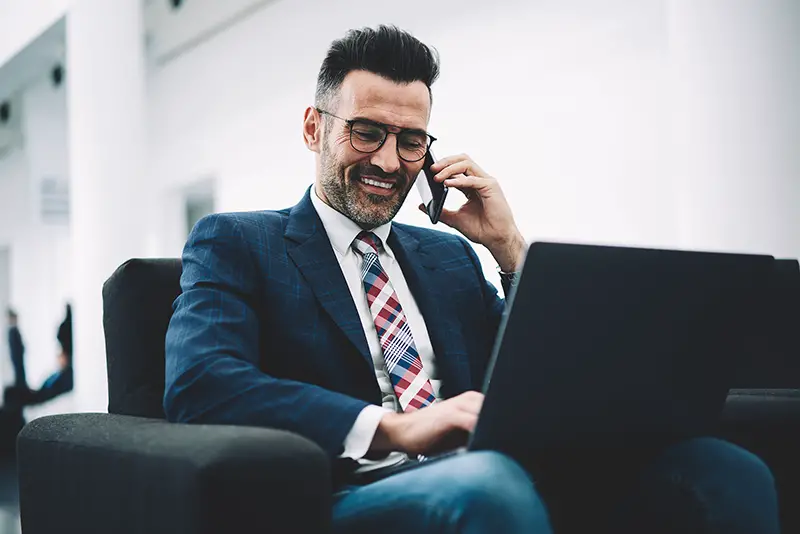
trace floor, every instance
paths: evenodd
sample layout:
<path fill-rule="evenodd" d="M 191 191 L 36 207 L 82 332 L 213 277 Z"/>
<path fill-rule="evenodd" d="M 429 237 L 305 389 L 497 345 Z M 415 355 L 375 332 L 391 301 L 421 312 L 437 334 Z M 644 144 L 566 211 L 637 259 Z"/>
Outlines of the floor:
<path fill-rule="evenodd" d="M 17 481 L 16 465 L 11 461 L 2 461 L 0 464 L 0 534 L 20 534 L 21 530 L 19 518 L 19 503 Z"/>

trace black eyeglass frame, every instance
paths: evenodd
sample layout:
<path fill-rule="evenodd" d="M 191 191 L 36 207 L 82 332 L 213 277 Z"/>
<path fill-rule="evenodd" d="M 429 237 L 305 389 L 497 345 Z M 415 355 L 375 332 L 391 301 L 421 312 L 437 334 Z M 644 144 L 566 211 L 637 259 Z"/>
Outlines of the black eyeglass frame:
<path fill-rule="evenodd" d="M 356 152 L 367 154 L 376 152 L 381 149 L 390 134 L 397 136 L 401 135 L 406 132 L 422 133 L 428 137 L 428 141 L 425 152 L 420 158 L 413 160 L 406 159 L 400 153 L 400 146 L 398 142 L 396 146 L 396 151 L 399 158 L 409 163 L 415 163 L 423 160 L 428 154 L 433 143 L 438 139 L 423 130 L 411 128 L 402 128 L 363 118 L 351 119 L 346 119 L 333 114 L 320 108 L 315 107 L 316 111 L 322 115 L 326 115 L 343 121 L 348 125 L 349 133 L 349 138 L 351 146 Z M 384 133 L 383 138 L 374 150 L 368 151 L 358 149 L 353 142 L 353 123 L 365 123 L 380 128 Z M 394 129 L 398 131 L 390 131 L 389 128 Z"/>

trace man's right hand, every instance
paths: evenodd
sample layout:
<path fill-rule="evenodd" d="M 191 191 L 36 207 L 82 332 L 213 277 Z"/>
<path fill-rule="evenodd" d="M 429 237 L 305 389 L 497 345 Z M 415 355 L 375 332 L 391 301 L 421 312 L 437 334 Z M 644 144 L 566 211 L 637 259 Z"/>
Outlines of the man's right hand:
<path fill-rule="evenodd" d="M 474 391 L 470 391 L 452 398 L 412 412 L 400 414 L 388 412 L 381 420 L 369 451 L 375 453 L 395 451 L 401 451 L 413 456 L 421 454 L 428 455 L 453 449 L 466 444 L 470 433 L 474 430 L 483 402 L 484 394 Z"/>

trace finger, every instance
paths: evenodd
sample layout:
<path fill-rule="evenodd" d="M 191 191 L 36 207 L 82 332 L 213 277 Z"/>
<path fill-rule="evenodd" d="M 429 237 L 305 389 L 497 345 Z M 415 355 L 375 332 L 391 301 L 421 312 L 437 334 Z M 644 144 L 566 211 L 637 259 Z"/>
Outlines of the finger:
<path fill-rule="evenodd" d="M 482 401 L 485 397 L 484 393 L 481 392 L 476 390 L 471 390 L 464 393 L 462 394 L 466 397 Z"/>
<path fill-rule="evenodd" d="M 438 172 L 442 169 L 450 165 L 457 163 L 461 161 L 471 159 L 465 154 L 460 154 L 439 159 L 431 165 L 431 169 L 435 172 Z"/>
<path fill-rule="evenodd" d="M 478 420 L 477 414 L 464 411 L 457 411 L 452 414 L 451 423 L 453 427 L 468 432 L 473 432 Z"/>
<path fill-rule="evenodd" d="M 461 163 L 463 162 L 467 164 L 468 170 L 468 174 L 486 175 L 485 171 L 475 163 L 475 162 L 472 158 L 465 154 L 459 154 L 461 155 L 452 156 L 438 160 L 430 168 L 435 172 L 439 172 L 448 166 Z"/>
<path fill-rule="evenodd" d="M 459 408 L 468 412 L 474 415 L 478 415 L 480 413 L 483 403 L 484 398 L 482 394 L 475 392 L 469 392 L 459 396 Z"/>
<path fill-rule="evenodd" d="M 435 180 L 440 181 L 456 175 L 461 175 L 485 177 L 489 177 L 476 163 L 468 159 L 456 162 L 445 167 L 434 176 Z"/>
<path fill-rule="evenodd" d="M 435 180 L 440 182 L 456 175 L 465 174 L 470 167 L 470 162 L 467 160 L 462 160 L 446 166 L 439 171 L 434 177 Z"/>
<path fill-rule="evenodd" d="M 476 398 L 480 399 L 484 398 L 483 393 L 475 390 L 468 390 L 452 398 L 461 400 L 466 399 L 476 399 Z"/>
<path fill-rule="evenodd" d="M 458 189 L 461 191 L 466 193 L 471 190 L 478 190 L 478 191 L 489 188 L 492 184 L 494 179 L 489 177 L 469 176 L 462 175 L 460 175 L 449 178 L 444 181 L 444 185 Z"/>
<path fill-rule="evenodd" d="M 450 228 L 458 229 L 456 226 L 456 220 L 458 216 L 457 211 L 452 210 L 444 208 L 442 208 L 439 218 L 439 222 L 441 222 L 447 226 L 452 227 Z M 418 207 L 419 211 L 427 215 L 429 215 L 427 210 L 424 204 L 420 204 Z"/>
<path fill-rule="evenodd" d="M 458 211 L 443 208 L 441 212 L 439 217 L 439 221 L 448 226 L 456 229 L 458 215 Z M 427 211 L 423 209 L 423 212 L 427 213 Z"/>

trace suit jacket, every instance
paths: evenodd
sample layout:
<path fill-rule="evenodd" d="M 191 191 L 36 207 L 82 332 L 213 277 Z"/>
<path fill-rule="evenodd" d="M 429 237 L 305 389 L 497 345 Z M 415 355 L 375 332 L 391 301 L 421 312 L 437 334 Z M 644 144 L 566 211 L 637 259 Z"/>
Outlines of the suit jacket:
<path fill-rule="evenodd" d="M 295 207 L 286 210 L 210 215 L 196 224 L 183 251 L 182 294 L 177 298 L 166 338 L 166 382 L 164 407 L 170 421 L 271 427 L 296 432 L 318 443 L 332 458 L 342 453 L 344 441 L 360 411 L 369 404 L 381 405 L 381 397 L 364 332 L 352 297 L 322 224 L 310 200 L 309 191 Z M 451 397 L 469 390 L 480 390 L 504 306 L 494 287 L 485 280 L 475 251 L 462 237 L 394 222 L 388 241 L 424 317 L 435 353 L 443 397 Z"/>

